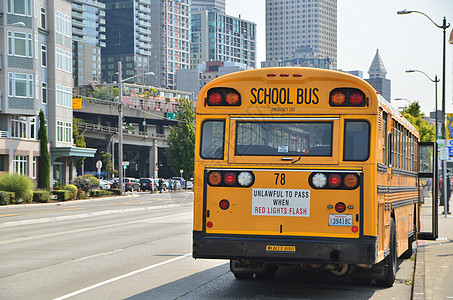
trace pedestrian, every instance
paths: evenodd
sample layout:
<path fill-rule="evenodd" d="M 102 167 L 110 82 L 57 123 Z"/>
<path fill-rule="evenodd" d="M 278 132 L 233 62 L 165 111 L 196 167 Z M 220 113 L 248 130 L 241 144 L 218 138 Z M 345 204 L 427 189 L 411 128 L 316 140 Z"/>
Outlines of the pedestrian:
<path fill-rule="evenodd" d="M 158 182 L 158 185 L 159 193 L 162 193 L 163 185 L 163 181 L 161 177 Z"/>

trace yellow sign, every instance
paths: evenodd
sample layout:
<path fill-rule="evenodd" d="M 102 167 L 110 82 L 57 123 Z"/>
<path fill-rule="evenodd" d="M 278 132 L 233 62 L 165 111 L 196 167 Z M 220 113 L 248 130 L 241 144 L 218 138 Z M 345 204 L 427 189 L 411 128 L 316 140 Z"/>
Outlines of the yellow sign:
<path fill-rule="evenodd" d="M 73 98 L 72 101 L 72 108 L 75 109 L 82 109 L 82 98 Z"/>
<path fill-rule="evenodd" d="M 453 114 L 451 113 L 447 113 L 446 116 L 446 139 L 453 139 Z"/>
<path fill-rule="evenodd" d="M 267 245 L 266 247 L 266 251 L 271 252 L 294 252 L 296 251 L 296 247 L 294 246 L 285 246 L 271 245 Z"/>

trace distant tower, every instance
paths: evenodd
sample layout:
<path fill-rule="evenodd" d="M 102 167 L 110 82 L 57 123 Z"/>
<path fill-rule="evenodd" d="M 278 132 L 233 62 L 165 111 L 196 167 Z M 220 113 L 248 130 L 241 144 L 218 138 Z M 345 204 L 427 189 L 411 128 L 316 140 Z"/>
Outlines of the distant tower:
<path fill-rule="evenodd" d="M 387 71 L 384 65 L 377 49 L 375 56 L 368 71 L 369 79 L 364 79 L 369 83 L 389 102 L 391 102 L 391 80 L 387 79 L 386 78 Z"/>

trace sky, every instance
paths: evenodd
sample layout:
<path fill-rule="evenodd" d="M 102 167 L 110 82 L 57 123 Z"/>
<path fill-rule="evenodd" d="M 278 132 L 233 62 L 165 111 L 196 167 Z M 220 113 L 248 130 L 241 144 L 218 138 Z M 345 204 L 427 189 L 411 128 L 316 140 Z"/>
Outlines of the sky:
<path fill-rule="evenodd" d="M 424 72 L 433 79 L 436 73 L 440 79 L 442 75 L 442 60 L 443 30 L 437 27 L 423 15 L 414 13 L 405 15 L 397 15 L 397 11 L 406 9 L 426 13 L 437 25 L 442 25 L 444 16 L 451 25 L 446 31 L 446 91 L 445 95 L 446 113 L 453 113 L 453 97 L 452 93 L 453 79 L 453 45 L 449 44 L 448 40 L 453 27 L 453 0 L 338 0 L 337 5 L 337 62 L 337 68 L 344 70 L 362 70 L 365 78 L 369 78 L 367 72 L 378 49 L 382 60 L 388 73 L 386 78 L 391 80 L 391 102 L 397 107 L 402 107 L 408 105 L 408 101 L 394 100 L 396 98 L 405 98 L 412 102 L 419 101 L 422 111 L 426 115 L 435 110 L 435 85 L 421 73 L 405 73 L 409 69 L 416 69 Z M 257 23 L 257 63 L 258 67 L 265 58 L 265 0 L 226 0 L 226 14 Z M 442 109 L 442 79 L 438 85 L 438 109 Z"/>

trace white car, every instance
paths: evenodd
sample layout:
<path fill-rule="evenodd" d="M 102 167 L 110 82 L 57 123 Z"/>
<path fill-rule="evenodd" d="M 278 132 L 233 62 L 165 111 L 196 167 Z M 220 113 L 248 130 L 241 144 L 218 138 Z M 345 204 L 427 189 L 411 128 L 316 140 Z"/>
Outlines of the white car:
<path fill-rule="evenodd" d="M 103 190 L 110 190 L 112 187 L 112 183 L 108 181 L 101 179 L 99 181 L 99 188 Z"/>

